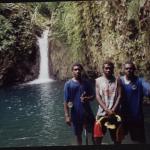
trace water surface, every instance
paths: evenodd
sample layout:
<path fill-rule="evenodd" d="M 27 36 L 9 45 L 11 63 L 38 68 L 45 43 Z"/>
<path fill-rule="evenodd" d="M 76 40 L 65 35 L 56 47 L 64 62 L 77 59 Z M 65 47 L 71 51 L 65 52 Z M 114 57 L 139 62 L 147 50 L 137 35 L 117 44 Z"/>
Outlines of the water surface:
<path fill-rule="evenodd" d="M 31 85 L 18 86 L 2 89 L 0 91 L 0 120 L 0 147 L 11 146 L 36 146 L 57 145 L 66 145 L 71 144 L 73 140 L 71 135 L 71 131 L 68 128 L 64 122 L 63 103 L 63 83 L 53 82 L 48 83 Z M 64 135 L 65 137 L 68 140 L 64 140 Z"/>
<path fill-rule="evenodd" d="M 75 140 L 71 129 L 66 125 L 64 121 L 63 100 L 63 89 L 64 83 L 55 81 L 41 84 L 36 84 L 22 85 L 0 89 L 0 147 L 5 147 L 40 146 L 55 146 L 72 145 L 76 145 Z M 146 106 L 144 110 L 145 112 L 145 118 L 146 134 L 149 144 L 150 142 L 150 108 Z M 112 142 L 108 133 L 103 140 L 103 144 L 111 144 Z M 97 105 L 96 101 L 91 104 L 95 114 L 97 109 Z M 128 136 L 123 143 L 132 143 Z M 83 139 L 84 145 L 86 140 Z M 84 134 L 83 137 L 84 139 Z"/>

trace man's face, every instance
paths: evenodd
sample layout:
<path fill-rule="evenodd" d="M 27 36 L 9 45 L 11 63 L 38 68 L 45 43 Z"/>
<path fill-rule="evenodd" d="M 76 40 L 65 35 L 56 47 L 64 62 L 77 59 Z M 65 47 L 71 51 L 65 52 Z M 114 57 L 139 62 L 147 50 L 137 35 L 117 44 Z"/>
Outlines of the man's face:
<path fill-rule="evenodd" d="M 114 70 L 113 67 L 112 67 L 108 64 L 104 64 L 103 71 L 106 77 L 111 77 L 113 73 Z"/>
<path fill-rule="evenodd" d="M 81 67 L 77 66 L 74 66 L 72 71 L 74 79 L 75 78 L 76 79 L 80 79 L 81 77 L 82 70 Z"/>
<path fill-rule="evenodd" d="M 125 75 L 128 77 L 133 77 L 134 76 L 134 72 L 135 70 L 133 65 L 131 64 L 125 64 L 124 69 Z"/>

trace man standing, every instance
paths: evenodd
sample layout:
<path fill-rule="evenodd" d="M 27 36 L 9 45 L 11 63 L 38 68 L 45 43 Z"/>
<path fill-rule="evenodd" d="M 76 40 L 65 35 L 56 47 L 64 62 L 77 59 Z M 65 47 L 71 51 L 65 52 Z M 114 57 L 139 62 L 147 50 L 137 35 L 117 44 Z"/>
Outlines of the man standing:
<path fill-rule="evenodd" d="M 116 114 L 118 114 L 119 107 L 121 96 L 121 88 L 119 80 L 115 78 L 113 74 L 114 72 L 114 64 L 110 61 L 105 61 L 103 64 L 103 75 L 100 77 L 96 79 L 96 99 L 99 105 L 99 106 L 96 118 L 97 118 L 97 122 L 99 120 L 101 120 L 99 126 L 101 127 L 99 127 L 102 133 L 98 136 L 95 136 L 95 143 L 98 144 L 96 145 L 101 144 L 102 139 L 106 132 L 107 128 L 107 126 L 106 121 L 112 120 L 112 115 L 115 120 Z M 120 127 L 118 122 L 117 121 L 119 120 L 116 120 L 114 128 L 109 130 L 110 132 L 111 138 L 114 143 L 117 144 L 121 143 L 121 139 L 118 138 L 120 137 L 117 137 L 118 127 Z M 106 119 L 101 119 L 104 118 Z M 95 130 L 94 131 L 95 133 Z"/>
<path fill-rule="evenodd" d="M 121 111 L 123 118 L 123 123 L 126 135 L 128 133 L 129 133 L 132 141 L 136 143 L 145 143 L 146 141 L 145 137 L 144 120 L 142 104 L 143 100 L 143 96 L 150 96 L 150 85 L 147 81 L 146 83 L 143 78 L 137 77 L 134 73 L 136 68 L 133 62 L 129 61 L 127 61 L 124 65 L 124 71 L 125 75 L 121 77 L 121 83 L 123 87 L 123 98 L 122 102 Z"/>
<path fill-rule="evenodd" d="M 64 90 L 64 107 L 65 117 L 65 121 L 68 125 L 73 127 L 75 136 L 76 136 L 77 142 L 78 145 L 82 145 L 82 132 L 84 128 L 87 134 L 91 132 L 92 134 L 95 119 L 91 108 L 90 105 L 90 101 L 93 100 L 94 96 L 94 93 L 91 86 L 90 86 L 89 82 L 88 82 L 82 78 L 82 74 L 83 68 L 81 64 L 80 64 L 77 63 L 72 66 L 72 72 L 73 78 L 69 80 L 65 83 Z"/>

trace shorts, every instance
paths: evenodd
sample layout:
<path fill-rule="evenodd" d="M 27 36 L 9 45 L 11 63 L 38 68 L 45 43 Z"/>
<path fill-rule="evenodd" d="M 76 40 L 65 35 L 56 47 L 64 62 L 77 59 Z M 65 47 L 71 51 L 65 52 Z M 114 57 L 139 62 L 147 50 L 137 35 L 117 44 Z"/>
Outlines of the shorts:
<path fill-rule="evenodd" d="M 126 135 L 129 133 L 130 136 L 132 141 L 143 143 L 145 143 L 146 140 L 145 135 L 144 120 L 139 120 L 141 121 L 127 121 L 123 123 L 124 130 Z"/>
<path fill-rule="evenodd" d="M 76 120 L 76 123 L 74 120 L 72 127 L 73 125 L 74 134 L 77 135 L 81 135 L 83 131 L 83 129 L 87 129 L 85 130 L 89 133 L 92 133 L 93 131 L 93 129 L 95 121 L 94 115 L 90 115 L 92 114 L 88 115 L 90 116 L 84 117 L 84 120 Z"/>

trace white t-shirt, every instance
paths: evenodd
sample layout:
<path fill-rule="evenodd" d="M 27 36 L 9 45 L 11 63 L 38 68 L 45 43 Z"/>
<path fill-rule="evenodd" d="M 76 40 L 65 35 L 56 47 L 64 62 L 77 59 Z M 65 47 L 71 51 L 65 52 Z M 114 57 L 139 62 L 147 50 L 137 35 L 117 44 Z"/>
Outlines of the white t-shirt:
<path fill-rule="evenodd" d="M 115 77 L 111 80 L 109 80 L 103 76 L 102 76 L 98 78 L 97 77 L 96 81 L 99 87 L 99 93 L 101 98 L 104 102 L 108 109 L 111 109 L 112 108 L 115 101 L 116 91 L 117 86 Z M 104 116 L 106 113 L 103 108 L 99 105 L 98 112 L 97 111 L 97 116 Z"/>

